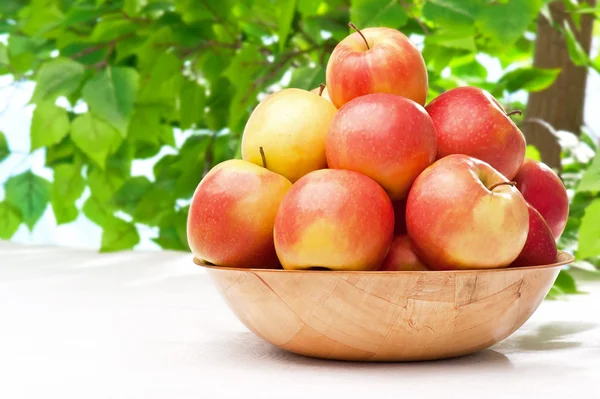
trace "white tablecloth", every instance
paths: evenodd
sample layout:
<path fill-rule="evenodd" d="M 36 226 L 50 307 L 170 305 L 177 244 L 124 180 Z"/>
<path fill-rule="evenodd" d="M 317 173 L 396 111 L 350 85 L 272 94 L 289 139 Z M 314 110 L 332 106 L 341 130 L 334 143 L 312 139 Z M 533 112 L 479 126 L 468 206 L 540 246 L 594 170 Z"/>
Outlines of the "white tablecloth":
<path fill-rule="evenodd" d="M 531 319 L 515 334 L 494 347 L 474 355 L 446 361 L 399 364 L 374 364 L 335 362 L 305 358 L 284 352 L 255 337 L 229 311 L 204 271 L 191 263 L 191 255 L 166 252 L 132 252 L 104 255 L 88 251 L 24 246 L 0 241 L 0 399 L 59 398 L 63 399 L 154 398 L 182 399 L 251 398 L 395 398 L 413 399 L 428 398 L 562 398 L 600 398 L 600 284 L 587 285 L 590 295 L 574 296 L 565 301 L 545 301 Z"/>

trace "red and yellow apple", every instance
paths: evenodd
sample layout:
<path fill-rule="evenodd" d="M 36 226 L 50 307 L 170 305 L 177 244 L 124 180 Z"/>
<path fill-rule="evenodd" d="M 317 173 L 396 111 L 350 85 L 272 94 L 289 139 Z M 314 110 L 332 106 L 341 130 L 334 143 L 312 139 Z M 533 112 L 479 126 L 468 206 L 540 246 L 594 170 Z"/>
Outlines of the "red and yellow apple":
<path fill-rule="evenodd" d="M 400 235 L 394 237 L 388 253 L 381 266 L 380 271 L 425 271 L 430 270 L 419 258 L 415 252 L 410 239 L 407 235 Z"/>
<path fill-rule="evenodd" d="M 420 105 L 409 99 L 392 94 L 376 93 L 356 98 L 342 106 L 331 122 L 326 141 L 326 152 L 327 162 L 330 168 L 356 171 L 372 178 L 386 190 L 392 200 L 400 200 L 405 199 L 412 183 L 423 170 L 435 160 L 436 152 L 436 143 L 435 130 L 430 117 Z"/>
<path fill-rule="evenodd" d="M 391 201 L 383 189 L 372 179 L 352 171 L 327 169 L 312 172 L 298 180 L 282 201 L 276 216 L 274 230 L 275 249 L 284 269 L 306 269 L 322 267 L 333 270 L 377 270 L 387 253 L 393 237 L 394 217 Z"/>
<path fill-rule="evenodd" d="M 529 229 L 527 239 L 523 249 L 511 266 L 527 266 L 546 265 L 555 263 L 557 258 L 557 248 L 552 231 L 539 212 L 533 208 L 530 204 L 528 204 L 529 220 Z"/>
<path fill-rule="evenodd" d="M 245 127 L 242 139 L 242 159 L 263 167 L 263 158 L 260 151 L 262 146 L 266 162 L 264 166 L 270 170 L 283 176 L 293 182 L 309 172 L 327 167 L 325 152 L 325 138 L 331 121 L 338 110 L 328 101 L 305 90 L 291 88 L 279 91 L 266 97 L 256 108 L 251 115 Z"/>
<path fill-rule="evenodd" d="M 346 103 L 358 97 L 373 93 L 387 93 L 399 95 L 411 99 L 421 105 L 425 104 L 428 88 L 427 71 L 425 63 L 420 52 L 412 42 L 403 34 L 396 30 L 388 28 L 369 28 L 353 33 L 337 44 L 328 61 L 326 72 L 326 81 L 329 94 L 334 105 L 339 108 Z"/>
<path fill-rule="evenodd" d="M 567 222 L 569 210 L 569 202 L 566 190 L 561 180 L 553 170 L 543 163 L 535 161 L 530 159 L 526 159 L 513 180 L 517 183 L 517 187 L 527 202 L 533 206 L 542 216 L 550 228 L 555 239 L 558 239 L 564 230 Z"/>
<path fill-rule="evenodd" d="M 526 145 L 525 139 L 522 133 L 491 94 L 484 90 L 473 87 L 460 87 L 448 91 L 438 96 L 427 105 L 426 109 L 432 119 L 435 126 L 437 137 L 437 159 L 453 154 L 465 154 L 484 161 L 511 180 L 516 174 L 524 160 Z"/>
<path fill-rule="evenodd" d="M 406 212 L 407 229 L 416 251 L 421 259 L 431 268 L 436 270 L 451 269 L 474 269 L 497 268 L 507 266 L 513 262 L 521 252 L 527 239 L 529 220 L 527 204 L 520 192 L 501 174 L 486 163 L 465 155 L 451 155 L 437 161 L 423 172 L 415 181 L 408 196 Z"/>
<path fill-rule="evenodd" d="M 219 266 L 258 268 L 274 268 L 279 266 L 273 242 L 273 230 L 276 213 L 284 196 L 292 186 L 291 182 L 282 176 L 263 168 L 242 160 L 228 160 L 217 165 L 205 176 L 196 189 L 190 206 L 187 224 L 187 234 L 190 247 L 195 257 Z"/>

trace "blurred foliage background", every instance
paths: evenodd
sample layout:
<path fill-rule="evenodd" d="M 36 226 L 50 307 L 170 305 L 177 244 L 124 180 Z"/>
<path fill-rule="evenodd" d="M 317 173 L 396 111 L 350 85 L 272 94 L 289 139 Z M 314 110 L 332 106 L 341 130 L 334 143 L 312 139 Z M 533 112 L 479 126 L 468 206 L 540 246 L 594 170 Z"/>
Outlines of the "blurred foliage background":
<path fill-rule="evenodd" d="M 422 49 L 430 77 L 429 99 L 456 86 L 471 85 L 485 88 L 500 99 L 508 110 L 524 109 L 524 116 L 516 119 L 529 140 L 528 156 L 543 160 L 560 172 L 572 198 L 570 218 L 559 246 L 578 255 L 575 267 L 594 273 L 600 268 L 600 157 L 595 157 L 599 139 L 583 125 L 586 74 L 600 72 L 600 58 L 589 57 L 594 22 L 600 13 L 595 1 L 556 0 L 244 0 L 4 0 L 0 1 L 0 34 L 7 39 L 0 42 L 0 75 L 10 75 L 14 83 L 33 80 L 36 84 L 30 103 L 35 105 L 30 133 L 31 151 L 45 151 L 45 165 L 54 172 L 50 181 L 30 171 L 12 176 L 4 183 L 5 197 L 0 203 L 0 239 L 9 239 L 23 223 L 31 230 L 49 205 L 58 224 L 72 223 L 80 213 L 103 228 L 101 251 L 132 249 L 139 241 L 139 227 L 149 226 L 156 231 L 154 241 L 164 249 L 187 250 L 185 223 L 190 197 L 201 178 L 214 164 L 239 155 L 239 140 L 249 113 L 266 94 L 288 86 L 312 90 L 325 80 L 325 66 L 333 47 L 349 33 L 349 20 L 359 27 L 384 26 L 400 29 Z M 560 275 L 551 295 L 577 292 L 575 282 L 567 270 Z M 154 159 L 152 178 L 131 175 L 132 161 Z M 498 62 L 506 73 L 498 79 L 490 79 L 482 61 Z M 0 162 L 13 155 L 5 135 L 0 132 Z"/>

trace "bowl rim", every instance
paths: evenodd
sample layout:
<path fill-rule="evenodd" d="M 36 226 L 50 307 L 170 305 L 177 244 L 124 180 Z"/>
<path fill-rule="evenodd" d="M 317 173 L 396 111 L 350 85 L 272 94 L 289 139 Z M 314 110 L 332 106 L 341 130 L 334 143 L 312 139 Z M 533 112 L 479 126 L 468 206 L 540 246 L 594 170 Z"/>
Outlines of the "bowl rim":
<path fill-rule="evenodd" d="M 317 275 L 326 273 L 327 274 L 333 273 L 361 274 L 377 275 L 386 274 L 408 274 L 455 273 L 492 272 L 502 272 L 522 270 L 529 270 L 548 269 L 560 267 L 567 265 L 573 262 L 576 258 L 571 254 L 564 251 L 558 251 L 557 256 L 558 261 L 552 264 L 544 265 L 495 268 L 467 269 L 443 270 L 411 271 L 371 271 L 341 270 L 337 271 L 333 270 L 314 270 L 299 269 L 295 270 L 279 269 L 248 268 L 238 267 L 231 267 L 212 265 L 204 262 L 195 257 L 193 258 L 193 262 L 197 265 L 207 269 L 216 270 L 247 272 L 291 273 L 308 273 Z"/>

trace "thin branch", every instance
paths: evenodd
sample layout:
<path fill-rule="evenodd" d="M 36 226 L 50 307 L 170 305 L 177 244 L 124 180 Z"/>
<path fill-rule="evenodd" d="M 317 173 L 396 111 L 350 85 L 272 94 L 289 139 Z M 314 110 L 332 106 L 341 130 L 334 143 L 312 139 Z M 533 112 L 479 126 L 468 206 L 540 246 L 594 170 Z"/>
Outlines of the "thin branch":
<path fill-rule="evenodd" d="M 214 47 L 232 49 L 236 50 L 241 47 L 241 43 L 228 43 L 220 42 L 212 40 L 208 40 L 196 46 L 188 48 L 182 51 L 181 54 L 182 57 L 186 57 L 199 51 L 209 48 L 216 48 Z"/>
<path fill-rule="evenodd" d="M 74 59 L 80 58 L 86 55 L 97 51 L 107 47 L 114 49 L 114 48 L 118 42 L 122 41 L 134 36 L 134 33 L 130 33 L 128 34 L 112 40 L 109 42 L 103 43 L 84 49 L 77 53 L 70 56 Z"/>
<path fill-rule="evenodd" d="M 124 19 L 125 19 L 129 21 L 141 24 L 148 24 L 150 21 L 148 19 L 136 17 L 131 16 L 128 14 L 123 10 L 120 11 Z"/>
<path fill-rule="evenodd" d="M 319 47 L 302 50 L 292 52 L 282 57 L 279 61 L 272 63 L 272 67 L 268 73 L 257 79 L 253 83 L 241 101 L 241 105 L 245 103 L 252 92 L 253 92 L 258 88 L 264 83 L 269 81 L 275 77 L 282 67 L 283 68 L 290 61 L 291 61 L 296 57 L 304 54 L 309 53 L 319 48 Z"/>

